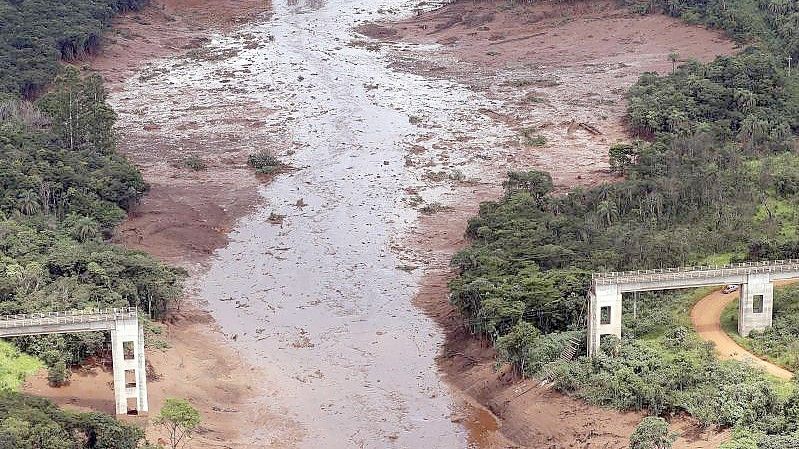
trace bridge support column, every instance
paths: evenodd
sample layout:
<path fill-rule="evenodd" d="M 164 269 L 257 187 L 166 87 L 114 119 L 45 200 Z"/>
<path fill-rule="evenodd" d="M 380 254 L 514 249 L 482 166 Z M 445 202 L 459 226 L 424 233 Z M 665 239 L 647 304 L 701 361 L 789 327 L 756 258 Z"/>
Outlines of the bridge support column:
<path fill-rule="evenodd" d="M 588 355 L 592 356 L 599 352 L 601 335 L 614 335 L 621 339 L 622 321 L 622 295 L 617 285 L 595 285 L 589 292 L 588 340 Z"/>
<path fill-rule="evenodd" d="M 752 330 L 763 330 L 772 325 L 773 307 L 773 284 L 768 273 L 752 273 L 747 276 L 747 282 L 743 284 L 740 293 L 738 330 L 740 335 L 747 337 Z"/>
<path fill-rule="evenodd" d="M 134 399 L 137 413 L 142 414 L 148 412 L 148 404 L 146 380 L 146 369 L 144 351 L 144 340 L 143 329 L 139 324 L 138 318 L 116 320 L 115 329 L 111 331 L 111 337 L 114 385 L 116 408 L 116 414 L 128 414 L 128 399 Z"/>

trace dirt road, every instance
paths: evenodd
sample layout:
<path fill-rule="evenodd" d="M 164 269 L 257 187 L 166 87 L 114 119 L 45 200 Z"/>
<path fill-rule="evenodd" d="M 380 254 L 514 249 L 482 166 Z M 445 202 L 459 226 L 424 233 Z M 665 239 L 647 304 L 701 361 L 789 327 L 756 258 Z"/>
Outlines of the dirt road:
<path fill-rule="evenodd" d="M 723 294 L 720 289 L 700 299 L 691 310 L 691 317 L 694 327 L 702 338 L 715 344 L 717 352 L 722 359 L 734 359 L 751 364 L 779 378 L 788 379 L 793 378 L 793 373 L 758 357 L 739 345 L 721 328 L 721 316 L 724 310 L 731 302 L 739 299 L 739 294 Z"/>

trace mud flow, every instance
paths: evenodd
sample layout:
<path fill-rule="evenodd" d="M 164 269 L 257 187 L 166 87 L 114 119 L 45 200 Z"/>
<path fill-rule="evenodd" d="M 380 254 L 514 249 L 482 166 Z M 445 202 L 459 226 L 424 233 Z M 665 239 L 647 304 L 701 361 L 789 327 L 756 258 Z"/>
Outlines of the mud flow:
<path fill-rule="evenodd" d="M 482 413 L 475 419 L 454 418 L 461 411 L 440 378 L 434 361 L 443 337 L 434 323 L 412 304 L 422 272 L 413 254 L 402 251 L 398 242 L 420 213 L 436 213 L 454 198 L 445 180 L 467 180 L 478 177 L 479 168 L 494 161 L 501 142 L 514 137 L 512 131 L 477 111 L 502 107 L 457 83 L 391 70 L 385 49 L 375 48 L 351 29 L 363 21 L 410 15 L 416 6 L 399 1 L 379 2 L 278 0 L 271 15 L 228 35 L 215 36 L 209 44 L 182 57 L 160 60 L 129 81 L 111 101 L 122 104 L 121 128 L 142 129 L 148 120 L 159 124 L 160 144 L 188 154 L 194 145 L 218 146 L 215 163 L 225 163 L 225 155 L 269 149 L 294 168 L 260 189 L 262 203 L 253 214 L 239 220 L 229 235 L 229 245 L 215 252 L 205 273 L 191 285 L 234 346 L 265 373 L 263 406 L 284 412 L 304 426 L 303 448 L 463 447 L 478 444 L 483 427 L 496 428 L 496 423 Z M 252 435 L 253 448 L 273 443 L 270 428 Z M 437 46 L 407 46 L 418 52 L 433 51 Z"/>

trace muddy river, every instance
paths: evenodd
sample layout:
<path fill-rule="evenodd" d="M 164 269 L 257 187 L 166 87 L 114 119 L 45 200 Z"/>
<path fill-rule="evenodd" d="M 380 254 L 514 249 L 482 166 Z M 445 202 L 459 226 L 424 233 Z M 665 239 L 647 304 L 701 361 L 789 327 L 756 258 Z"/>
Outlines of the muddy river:
<path fill-rule="evenodd" d="M 456 417 L 464 412 L 438 374 L 435 361 L 443 337 L 433 322 L 411 304 L 424 268 L 403 239 L 421 213 L 435 212 L 453 200 L 452 181 L 479 177 L 480 156 L 512 136 L 509 130 L 476 111 L 501 107 L 461 85 L 391 70 L 386 46 L 379 47 L 351 29 L 364 21 L 412 14 L 416 4 L 395 0 L 368 3 L 345 0 L 276 0 L 272 13 L 231 34 L 214 36 L 208 44 L 184 56 L 157 61 L 125 85 L 120 116 L 123 127 L 140 127 L 155 121 L 173 145 L 203 136 L 205 145 L 216 145 L 222 162 L 226 151 L 272 149 L 293 169 L 261 188 L 262 204 L 230 232 L 228 245 L 214 254 L 206 271 L 191 285 L 235 347 L 266 374 L 264 406 L 283 411 L 304 427 L 303 448 L 453 448 L 476 447 L 479 431 L 466 429 Z M 270 428 L 252 436 L 254 448 L 272 439 Z M 422 53 L 433 51 L 434 47 L 408 46 L 406 50 Z"/>

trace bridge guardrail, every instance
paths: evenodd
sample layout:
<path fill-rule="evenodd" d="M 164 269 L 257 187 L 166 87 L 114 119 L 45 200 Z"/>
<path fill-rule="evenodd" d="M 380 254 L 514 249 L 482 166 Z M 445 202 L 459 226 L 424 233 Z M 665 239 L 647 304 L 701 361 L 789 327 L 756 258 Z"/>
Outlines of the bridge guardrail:
<path fill-rule="evenodd" d="M 138 314 L 137 308 L 115 308 L 53 312 L 11 315 L 0 316 L 0 328 L 12 328 L 41 325 L 54 324 L 66 324 L 81 323 L 131 318 L 136 318 Z"/>
<path fill-rule="evenodd" d="M 735 275 L 744 275 L 756 273 L 775 273 L 793 271 L 799 271 L 799 259 L 782 260 L 759 262 L 748 262 L 719 266 L 699 266 L 659 269 L 618 272 L 592 273 L 592 280 L 596 285 L 619 284 L 642 282 L 654 282 L 659 281 L 719 277 Z"/>

